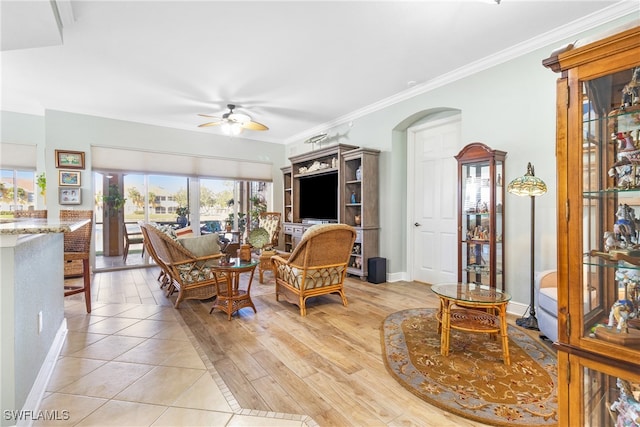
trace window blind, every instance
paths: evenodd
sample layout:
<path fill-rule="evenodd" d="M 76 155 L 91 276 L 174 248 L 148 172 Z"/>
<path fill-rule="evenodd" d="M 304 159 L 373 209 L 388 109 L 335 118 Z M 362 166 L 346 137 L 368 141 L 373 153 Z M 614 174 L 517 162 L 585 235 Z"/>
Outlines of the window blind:
<path fill-rule="evenodd" d="M 155 152 L 140 150 L 131 150 L 109 147 L 92 146 L 91 150 L 92 156 L 91 160 L 92 168 L 96 170 L 109 171 L 139 172 L 163 174 L 173 174 L 187 176 L 267 181 L 273 181 L 272 163 L 202 156 L 196 156 L 188 154 Z"/>
<path fill-rule="evenodd" d="M 37 166 L 37 145 L 30 145 L 11 143 L 0 143 L 0 166 L 4 169 L 20 169 L 35 170 Z"/>

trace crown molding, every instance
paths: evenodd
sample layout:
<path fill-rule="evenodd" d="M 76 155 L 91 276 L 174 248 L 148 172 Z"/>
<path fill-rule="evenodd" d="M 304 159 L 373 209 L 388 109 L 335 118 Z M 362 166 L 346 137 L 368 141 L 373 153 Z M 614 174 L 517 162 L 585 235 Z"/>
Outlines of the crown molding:
<path fill-rule="evenodd" d="M 284 144 L 288 144 L 303 141 L 316 134 L 325 132 L 332 128 L 351 122 L 359 118 L 443 86 L 532 52 L 538 49 L 543 48 L 599 26 L 634 13 L 637 15 L 640 10 L 640 6 L 637 0 L 623 0 L 613 5 L 528 40 L 442 75 L 404 91 L 374 103 L 328 122 L 312 128 L 288 138 Z"/>

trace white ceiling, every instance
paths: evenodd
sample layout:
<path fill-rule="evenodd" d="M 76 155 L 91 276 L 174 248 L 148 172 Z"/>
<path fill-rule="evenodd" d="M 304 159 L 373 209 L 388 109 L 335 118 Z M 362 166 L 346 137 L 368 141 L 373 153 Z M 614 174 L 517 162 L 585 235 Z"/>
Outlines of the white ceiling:
<path fill-rule="evenodd" d="M 209 133 L 220 133 L 219 127 L 197 128 L 207 120 L 196 115 L 200 113 L 222 115 L 227 103 L 236 103 L 241 111 L 270 127 L 270 131 L 244 133 L 245 138 L 282 143 L 303 140 L 329 126 L 356 118 L 360 114 L 423 91 L 444 75 L 451 76 L 560 40 L 577 32 L 638 10 L 639 1 L 547 1 L 503 0 L 499 5 L 491 1 L 282 1 L 119 1 L 57 0 L 52 4 L 45 0 L 2 1 L 1 110 L 43 115 L 45 108 Z"/>

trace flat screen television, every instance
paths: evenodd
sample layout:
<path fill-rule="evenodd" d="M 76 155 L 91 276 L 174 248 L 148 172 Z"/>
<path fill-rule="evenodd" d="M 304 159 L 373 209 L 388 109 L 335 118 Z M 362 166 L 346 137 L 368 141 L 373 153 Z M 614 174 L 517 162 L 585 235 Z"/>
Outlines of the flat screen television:
<path fill-rule="evenodd" d="M 338 176 L 337 172 L 311 176 L 300 178 L 299 183 L 299 217 L 304 220 L 324 220 L 337 222 L 338 218 Z"/>

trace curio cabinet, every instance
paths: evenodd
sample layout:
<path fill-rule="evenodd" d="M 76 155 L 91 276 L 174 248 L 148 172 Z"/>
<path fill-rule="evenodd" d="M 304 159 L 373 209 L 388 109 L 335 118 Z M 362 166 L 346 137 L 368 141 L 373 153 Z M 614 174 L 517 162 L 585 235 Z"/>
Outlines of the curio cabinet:
<path fill-rule="evenodd" d="M 557 129 L 558 289 L 558 374 L 559 424 L 563 426 L 617 426 L 640 425 L 640 317 L 639 313 L 640 289 L 640 27 L 629 28 L 588 43 L 577 43 L 558 50 L 542 62 L 545 66 L 560 74 L 557 83 Z"/>
<path fill-rule="evenodd" d="M 503 249 L 504 231 L 504 188 L 503 184 L 505 152 L 493 149 L 482 143 L 476 142 L 465 146 L 456 157 L 458 165 L 458 282 L 480 284 L 504 291 L 504 253 Z"/>

